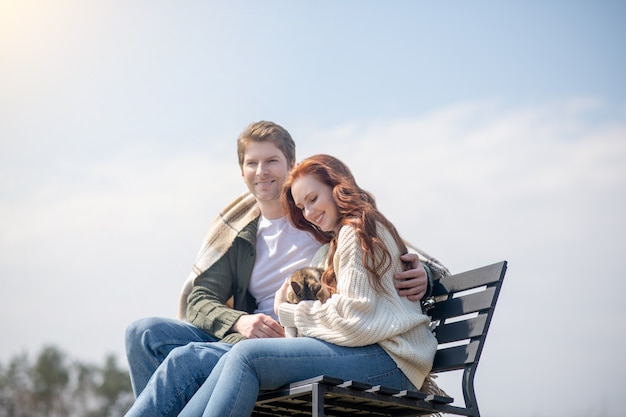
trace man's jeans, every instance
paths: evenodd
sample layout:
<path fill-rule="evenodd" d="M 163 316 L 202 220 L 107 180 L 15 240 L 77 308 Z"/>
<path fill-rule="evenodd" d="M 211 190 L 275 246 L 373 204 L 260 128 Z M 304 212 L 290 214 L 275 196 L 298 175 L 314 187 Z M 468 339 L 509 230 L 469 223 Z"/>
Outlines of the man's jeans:
<path fill-rule="evenodd" d="M 222 355 L 230 349 L 232 345 L 218 342 L 199 328 L 183 321 L 160 318 L 147 318 L 133 322 L 126 331 L 126 352 L 130 370 L 131 381 L 136 400 L 126 416 L 176 416 L 206 379 Z"/>

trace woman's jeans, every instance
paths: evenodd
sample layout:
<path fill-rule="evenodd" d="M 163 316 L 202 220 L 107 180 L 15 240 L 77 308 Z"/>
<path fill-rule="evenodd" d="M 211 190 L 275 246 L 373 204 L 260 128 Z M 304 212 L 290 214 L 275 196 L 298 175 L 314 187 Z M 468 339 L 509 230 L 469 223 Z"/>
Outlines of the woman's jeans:
<path fill-rule="evenodd" d="M 351 348 L 334 345 L 314 338 L 299 337 L 294 338 L 260 339 L 245 340 L 234 345 L 227 354 L 223 355 L 209 377 L 189 402 L 180 415 L 186 417 L 212 416 L 219 417 L 236 417 L 249 416 L 253 410 L 259 391 L 276 389 L 289 383 L 321 375 L 327 375 L 343 379 L 367 382 L 373 385 L 383 385 L 400 389 L 415 389 L 388 354 L 378 345 Z"/>
<path fill-rule="evenodd" d="M 214 338 L 191 324 L 177 320 L 158 318 L 148 318 L 133 322 L 126 331 L 126 350 L 132 384 L 136 400 L 126 416 L 176 416 L 206 379 L 222 355 L 231 349 L 232 345 L 218 342 Z"/>

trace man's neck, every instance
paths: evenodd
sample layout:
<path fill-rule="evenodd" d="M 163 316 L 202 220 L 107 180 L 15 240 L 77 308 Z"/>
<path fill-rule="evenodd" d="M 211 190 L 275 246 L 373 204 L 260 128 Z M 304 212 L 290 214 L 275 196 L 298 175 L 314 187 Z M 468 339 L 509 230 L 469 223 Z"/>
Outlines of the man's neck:
<path fill-rule="evenodd" d="M 257 200 L 261 213 L 265 218 L 269 220 L 273 220 L 281 218 L 285 216 L 280 200 L 264 201 Z"/>

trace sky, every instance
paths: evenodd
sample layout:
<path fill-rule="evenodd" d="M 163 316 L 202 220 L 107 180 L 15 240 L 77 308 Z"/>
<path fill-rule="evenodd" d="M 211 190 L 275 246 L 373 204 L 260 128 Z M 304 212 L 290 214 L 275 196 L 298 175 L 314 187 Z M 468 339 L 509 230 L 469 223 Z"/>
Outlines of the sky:
<path fill-rule="evenodd" d="M 625 323 L 626 187 L 626 3 L 615 1 L 342 1 L 158 1 L 0 0 L 0 362 L 24 352 L 34 356 L 45 344 L 57 345 L 73 358 L 99 363 L 111 352 L 124 364 L 124 330 L 131 321 L 146 316 L 175 317 L 178 295 L 209 224 L 223 206 L 246 189 L 237 166 L 235 140 L 251 121 L 272 120 L 287 128 L 297 142 L 297 158 L 329 152 L 349 164 L 361 186 L 375 194 L 380 208 L 410 242 L 441 260 L 454 273 L 506 260 L 509 267 L 474 383 L 483 416 L 616 416 L 623 408 L 626 336 Z M 455 377 L 442 377 L 439 384 L 459 402 L 463 397 Z"/>

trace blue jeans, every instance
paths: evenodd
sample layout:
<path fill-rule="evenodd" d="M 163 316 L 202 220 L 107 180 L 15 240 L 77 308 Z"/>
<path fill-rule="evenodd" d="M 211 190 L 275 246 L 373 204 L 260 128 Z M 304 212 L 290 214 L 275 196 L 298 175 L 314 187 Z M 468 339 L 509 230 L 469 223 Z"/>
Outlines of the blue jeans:
<path fill-rule="evenodd" d="M 233 345 L 217 342 L 215 338 L 191 324 L 177 320 L 158 318 L 148 318 L 133 322 L 128 328 L 126 334 L 126 350 L 132 385 L 137 400 L 125 416 L 176 416 L 206 379 L 222 355 L 230 349 Z"/>
<path fill-rule="evenodd" d="M 206 381 L 188 403 L 179 416 L 184 417 L 228 417 L 250 416 L 260 390 L 273 390 L 290 383 L 324 374 L 348 380 L 355 380 L 402 389 L 415 389 L 388 354 L 379 345 L 351 348 L 334 345 L 314 338 L 300 337 L 296 338 L 264 339 L 245 340 L 234 345 L 229 352 L 222 357 Z"/>

